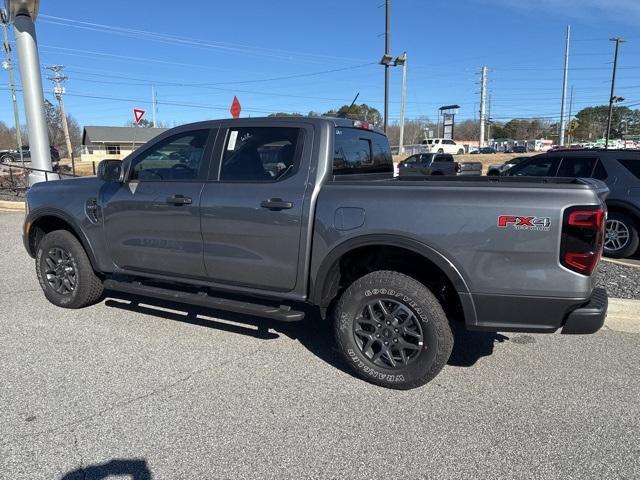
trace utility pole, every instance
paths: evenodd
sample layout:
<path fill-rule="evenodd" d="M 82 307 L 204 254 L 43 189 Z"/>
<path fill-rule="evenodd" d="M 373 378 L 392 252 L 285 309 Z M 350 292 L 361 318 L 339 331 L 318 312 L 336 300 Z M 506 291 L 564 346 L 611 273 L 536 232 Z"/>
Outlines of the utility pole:
<path fill-rule="evenodd" d="M 3 31 L 3 44 L 5 52 L 5 60 L 3 63 L 3 68 L 7 70 L 9 75 L 9 87 L 12 99 L 14 117 L 16 144 L 20 157 L 21 164 L 23 168 L 23 174 L 25 166 L 22 145 L 21 130 L 15 85 L 13 66 L 11 58 L 11 48 L 8 35 L 9 21 L 7 13 L 4 9 L 0 9 Z"/>
<path fill-rule="evenodd" d="M 492 96 L 490 91 L 488 97 L 487 117 L 486 121 L 487 127 L 486 126 L 487 134 L 486 132 L 487 141 L 491 140 L 491 136 L 490 131 L 492 123 L 491 116 L 491 107 L 492 99 L 491 101 Z"/>
<path fill-rule="evenodd" d="M 567 144 L 571 145 L 572 115 L 573 108 L 574 92 L 574 87 L 572 84 L 570 88 L 570 93 L 569 110 L 567 122 Z"/>
<path fill-rule="evenodd" d="M 404 153 L 404 125 L 405 121 L 406 101 L 406 84 L 407 62 L 407 55 L 405 51 L 402 55 L 395 60 L 396 65 L 402 65 L 402 83 L 401 106 L 400 126 L 399 139 L 399 154 Z"/>
<path fill-rule="evenodd" d="M 53 72 L 53 76 L 48 77 L 54 84 L 54 94 L 59 103 L 60 111 L 65 139 L 67 152 L 72 162 L 72 172 L 75 176 L 75 164 L 68 127 L 67 119 L 64 104 L 63 97 L 65 90 L 63 83 L 69 77 L 62 75 L 61 71 L 65 67 L 62 65 L 57 64 L 46 67 Z"/>
<path fill-rule="evenodd" d="M 616 37 L 609 40 L 615 42 L 614 59 L 612 75 L 611 86 L 608 115 L 606 135 L 605 145 L 605 149 L 608 149 L 610 134 L 612 118 L 613 108 L 613 104 L 618 101 L 620 101 L 620 98 L 614 96 L 615 82 L 616 75 L 619 45 L 625 41 L 621 37 Z"/>
<path fill-rule="evenodd" d="M 383 126 L 385 134 L 387 133 L 388 121 L 389 90 L 389 81 L 390 67 L 389 62 L 384 63 L 385 71 L 384 103 L 384 117 Z M 385 0 L 385 51 L 384 58 L 388 58 L 390 55 L 390 0 Z"/>
<path fill-rule="evenodd" d="M 156 128 L 157 126 L 156 118 L 157 110 L 157 95 L 156 93 L 155 88 L 152 84 L 151 88 L 152 98 L 152 111 L 153 127 Z"/>
<path fill-rule="evenodd" d="M 564 116 L 565 112 L 565 105 L 567 84 L 568 74 L 569 56 L 570 36 L 570 25 L 567 25 L 564 65 L 563 81 L 561 101 L 560 126 L 559 139 L 559 145 L 564 147 L 565 133 L 565 120 Z"/>
<path fill-rule="evenodd" d="M 485 132 L 485 128 L 486 88 L 486 77 L 487 67 L 482 65 L 481 76 L 480 106 L 479 119 L 480 124 L 479 141 L 479 149 L 483 147 L 484 141 Z"/>

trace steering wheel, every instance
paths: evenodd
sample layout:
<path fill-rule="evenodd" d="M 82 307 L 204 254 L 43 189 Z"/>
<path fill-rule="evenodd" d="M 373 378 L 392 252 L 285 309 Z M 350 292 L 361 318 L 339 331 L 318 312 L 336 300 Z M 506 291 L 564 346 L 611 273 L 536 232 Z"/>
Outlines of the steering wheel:
<path fill-rule="evenodd" d="M 188 170 L 192 169 L 187 165 L 182 163 L 177 163 L 173 165 L 172 165 L 171 169 L 176 170 Z"/>

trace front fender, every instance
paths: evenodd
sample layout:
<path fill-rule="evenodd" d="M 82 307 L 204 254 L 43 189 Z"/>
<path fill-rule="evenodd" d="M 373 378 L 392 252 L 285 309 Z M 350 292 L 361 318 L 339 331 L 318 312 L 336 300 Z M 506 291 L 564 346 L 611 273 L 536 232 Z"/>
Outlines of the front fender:
<path fill-rule="evenodd" d="M 60 209 L 50 207 L 46 207 L 35 210 L 29 212 L 25 219 L 23 230 L 23 241 L 25 248 L 30 256 L 34 258 L 36 253 L 29 240 L 33 226 L 46 217 L 51 217 L 62 221 L 79 240 L 88 256 L 94 270 L 98 271 L 98 264 L 94 253 L 94 249 L 90 239 L 72 216 Z"/>

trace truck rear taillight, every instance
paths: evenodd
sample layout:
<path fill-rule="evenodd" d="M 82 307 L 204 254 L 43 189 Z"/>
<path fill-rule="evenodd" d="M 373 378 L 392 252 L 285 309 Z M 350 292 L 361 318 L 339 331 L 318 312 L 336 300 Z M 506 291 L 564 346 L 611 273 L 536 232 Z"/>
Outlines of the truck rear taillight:
<path fill-rule="evenodd" d="M 454 169 L 455 173 L 459 173 L 461 170 L 461 164 L 458 162 L 454 162 Z"/>
<path fill-rule="evenodd" d="M 602 252 L 605 227 L 605 213 L 603 207 L 574 207 L 567 210 L 564 216 L 560 255 L 560 261 L 566 268 L 585 275 L 591 275 L 595 269 L 601 257 Z"/>

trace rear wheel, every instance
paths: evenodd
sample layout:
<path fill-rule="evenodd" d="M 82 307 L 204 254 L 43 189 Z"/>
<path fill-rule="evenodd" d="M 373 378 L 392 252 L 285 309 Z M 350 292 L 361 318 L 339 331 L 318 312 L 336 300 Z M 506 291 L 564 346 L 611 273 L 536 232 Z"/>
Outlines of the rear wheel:
<path fill-rule="evenodd" d="M 437 153 L 441 154 L 444 153 L 444 150 L 441 148 L 437 150 Z"/>
<path fill-rule="evenodd" d="M 464 150 L 463 149 L 459 149 L 457 153 L 461 155 L 462 154 L 464 154 Z"/>
<path fill-rule="evenodd" d="M 426 384 L 438 374 L 449 358 L 453 345 L 453 335 L 446 316 L 440 304 L 430 290 L 415 279 L 394 271 L 376 271 L 362 277 L 349 286 L 340 299 L 335 310 L 335 333 L 338 346 L 347 363 L 358 376 L 372 383 L 395 389 L 410 389 Z"/>
<path fill-rule="evenodd" d="M 625 258 L 633 255 L 638 249 L 640 242 L 640 238 L 637 224 L 629 215 L 619 212 L 611 212 L 608 216 L 607 220 L 604 247 L 604 254 L 609 257 L 618 258 Z"/>
<path fill-rule="evenodd" d="M 36 256 L 36 268 L 39 282 L 47 299 L 55 305 L 66 308 L 80 308 L 95 303 L 101 296 L 103 292 L 103 284 L 93 270 L 86 252 L 76 237 L 67 230 L 56 230 L 45 235 L 38 245 Z"/>

